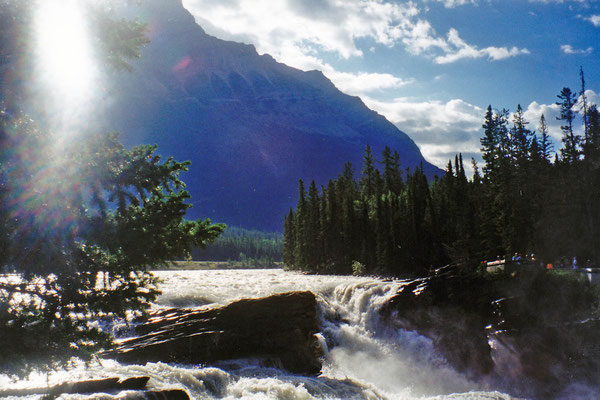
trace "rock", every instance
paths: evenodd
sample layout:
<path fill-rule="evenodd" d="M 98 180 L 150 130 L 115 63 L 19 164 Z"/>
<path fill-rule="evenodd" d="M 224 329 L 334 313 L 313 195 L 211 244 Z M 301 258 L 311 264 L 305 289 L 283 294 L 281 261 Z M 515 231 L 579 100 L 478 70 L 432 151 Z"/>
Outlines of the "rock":
<path fill-rule="evenodd" d="M 600 372 L 600 347 L 597 339 L 600 334 L 600 321 L 586 317 L 587 304 L 594 304 L 591 300 L 586 298 L 586 288 L 573 285 L 563 280 L 562 285 L 557 289 L 553 276 L 532 281 L 533 285 L 519 295 L 500 299 L 494 302 L 492 318 L 488 331 L 488 336 L 494 343 L 498 361 L 496 371 L 506 379 L 519 382 L 533 388 L 535 397 L 546 398 L 553 398 L 565 388 L 573 384 L 589 386 L 597 385 Z M 544 296 L 539 293 L 545 286 L 551 294 Z"/>
<path fill-rule="evenodd" d="M 438 350 L 455 369 L 476 377 L 489 374 L 494 366 L 485 330 L 488 312 L 485 304 L 490 302 L 488 293 L 483 299 L 477 295 L 485 292 L 484 283 L 470 274 L 464 274 L 454 268 L 447 267 L 437 271 L 429 277 L 410 282 L 388 301 L 381 311 L 390 324 L 398 328 L 415 331 L 431 339 Z"/>
<path fill-rule="evenodd" d="M 381 308 L 382 315 L 393 327 L 415 331 L 430 338 L 439 352 L 456 369 L 477 380 L 489 382 L 516 396 L 539 398 L 570 398 L 569 388 L 574 386 L 597 387 L 600 370 L 600 346 L 597 339 L 600 335 L 600 321 L 592 318 L 597 301 L 592 287 L 573 276 L 549 273 L 545 271 L 518 271 L 513 274 L 481 274 L 456 266 L 448 266 L 436 271 L 430 276 L 409 282 Z"/>
<path fill-rule="evenodd" d="M 169 309 L 152 314 L 147 321 L 136 329 L 140 336 L 122 341 L 117 348 L 104 355 L 128 363 L 158 362 L 156 361 L 198 364 L 230 359 L 254 357 L 262 357 L 275 360 L 284 368 L 294 373 L 317 374 L 321 369 L 319 344 L 315 335 L 318 331 L 317 310 L 316 300 L 313 293 L 305 291 L 280 294 L 258 299 L 246 299 L 237 301 L 225 306 L 209 309 Z"/>
<path fill-rule="evenodd" d="M 157 390 L 137 392 L 133 393 L 129 393 L 124 396 L 119 396 L 114 399 L 117 400 L 189 400 L 190 398 L 187 392 L 183 390 L 179 389 L 172 389 L 168 390 Z"/>
<path fill-rule="evenodd" d="M 73 382 L 65 382 L 56 386 L 35 388 L 19 389 L 12 389 L 0 390 L 0 398 L 12 396 L 46 395 L 50 398 L 56 397 L 64 393 L 73 394 L 98 393 L 103 392 L 116 392 L 124 390 L 140 390 L 145 388 L 150 377 L 145 376 L 141 377 L 133 377 L 121 379 L 116 377 L 77 381 Z"/>

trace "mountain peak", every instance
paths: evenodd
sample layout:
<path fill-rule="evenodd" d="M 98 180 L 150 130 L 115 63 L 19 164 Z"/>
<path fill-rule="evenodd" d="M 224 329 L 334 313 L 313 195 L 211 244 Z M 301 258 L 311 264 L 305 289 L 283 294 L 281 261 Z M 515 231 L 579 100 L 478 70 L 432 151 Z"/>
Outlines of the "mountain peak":
<path fill-rule="evenodd" d="M 346 161 L 351 161 L 359 170 L 366 144 L 370 145 L 377 156 L 386 145 L 399 152 L 403 168 L 415 167 L 422 163 L 429 176 L 440 171 L 425 161 L 413 141 L 382 116 L 367 108 L 360 99 L 341 93 L 320 70 L 302 71 L 278 62 L 268 54 L 259 55 L 254 46 L 220 39 L 206 34 L 179 0 L 145 0 L 137 12 L 149 26 L 151 42 L 144 50 L 143 57 L 136 63 L 134 73 L 122 76 L 113 88 L 114 100 L 109 106 L 105 128 L 120 130 L 125 144 L 157 143 L 161 153 L 192 162 L 190 171 L 184 178 L 192 195 L 192 217 L 210 217 L 214 220 L 250 228 L 281 230 L 284 215 L 297 200 L 297 183 L 299 178 L 324 184 L 339 173 Z"/>

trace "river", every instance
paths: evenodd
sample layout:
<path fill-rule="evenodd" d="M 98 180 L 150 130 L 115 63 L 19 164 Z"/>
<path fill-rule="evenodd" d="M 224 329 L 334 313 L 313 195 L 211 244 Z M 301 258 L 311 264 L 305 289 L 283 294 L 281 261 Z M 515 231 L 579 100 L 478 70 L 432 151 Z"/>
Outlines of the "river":
<path fill-rule="evenodd" d="M 396 292 L 404 282 L 363 277 L 318 276 L 308 275 L 276 269 L 266 270 L 222 270 L 156 271 L 156 275 L 162 279 L 161 288 L 163 293 L 157 300 L 155 307 L 194 307 L 226 304 L 239 298 L 253 298 L 295 290 L 309 290 L 317 295 L 320 319 L 320 339 L 324 352 L 324 366 L 319 377 L 309 377 L 294 375 L 272 368 L 262 367 L 257 360 L 237 360 L 208 365 L 178 365 L 159 363 L 126 366 L 110 360 L 95 361 L 87 368 L 81 365 L 65 372 L 58 372 L 49 376 L 39 375 L 18 384 L 24 387 L 75 379 L 104 376 L 152 376 L 148 386 L 155 388 L 183 388 L 196 399 L 416 399 L 512 399 L 509 395 L 494 391 L 494 386 L 472 382 L 452 369 L 434 349 L 430 340 L 414 332 L 392 329 L 380 321 L 378 309 L 384 301 Z M 8 377 L 0 375 L 0 387 L 10 384 Z M 62 395 L 60 399 L 82 399 L 83 395 Z M 122 329 L 121 325 L 112 329 Z"/>

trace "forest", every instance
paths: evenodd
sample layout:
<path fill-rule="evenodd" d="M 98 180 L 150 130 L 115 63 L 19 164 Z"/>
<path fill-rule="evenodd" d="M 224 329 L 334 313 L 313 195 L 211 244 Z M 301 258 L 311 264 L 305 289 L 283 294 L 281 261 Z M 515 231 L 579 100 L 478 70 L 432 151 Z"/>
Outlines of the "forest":
<path fill-rule="evenodd" d="M 227 227 L 225 231 L 212 243 L 204 248 L 200 247 L 193 249 L 191 253 L 193 260 L 200 261 L 240 261 L 245 263 L 249 266 L 262 265 L 273 265 L 274 262 L 281 262 L 282 258 L 282 237 L 281 233 L 270 233 L 236 227 Z"/>
<path fill-rule="evenodd" d="M 421 168 L 403 172 L 398 154 L 386 147 L 378 161 L 368 145 L 365 151 L 360 177 L 356 180 L 353 166 L 348 162 L 337 178 L 318 188 L 313 180 L 308 187 L 300 180 L 298 206 L 285 217 L 283 259 L 286 268 L 322 273 L 394 275 L 424 275 L 431 269 L 453 262 L 478 262 L 502 258 L 517 253 L 534 257 L 538 262 L 551 263 L 562 258 L 577 259 L 580 266 L 600 266 L 600 124 L 598 107 L 589 101 L 586 94 L 584 73 L 580 70 L 581 91 L 562 88 L 556 103 L 560 111 L 562 146 L 555 153 L 545 116 L 541 115 L 535 131 L 519 104 L 515 112 L 487 107 L 482 126 L 481 149 L 484 162 L 481 168 L 471 159 L 474 175 L 467 179 L 461 154 L 448 162 L 444 174 L 429 181 Z"/>

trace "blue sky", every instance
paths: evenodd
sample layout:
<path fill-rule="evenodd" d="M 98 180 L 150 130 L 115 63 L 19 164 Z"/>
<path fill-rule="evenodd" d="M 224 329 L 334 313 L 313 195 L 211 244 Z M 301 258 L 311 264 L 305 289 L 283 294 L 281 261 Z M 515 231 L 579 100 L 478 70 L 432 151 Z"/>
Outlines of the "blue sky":
<path fill-rule="evenodd" d="M 184 5 L 208 33 L 220 38 L 254 44 L 259 53 L 269 53 L 279 61 L 302 70 L 321 69 L 343 92 L 360 96 L 367 105 L 385 116 L 415 140 L 428 160 L 441 167 L 457 152 L 480 159 L 478 152 L 483 112 L 488 105 L 515 110 L 519 103 L 524 108 L 532 129 L 537 127 L 542 112 L 549 121 L 556 148 L 560 146 L 560 130 L 557 116 L 556 96 L 564 86 L 580 90 L 579 67 L 584 67 L 589 98 L 600 104 L 600 0 L 421 0 L 409 1 L 375 0 L 183 0 Z"/>

